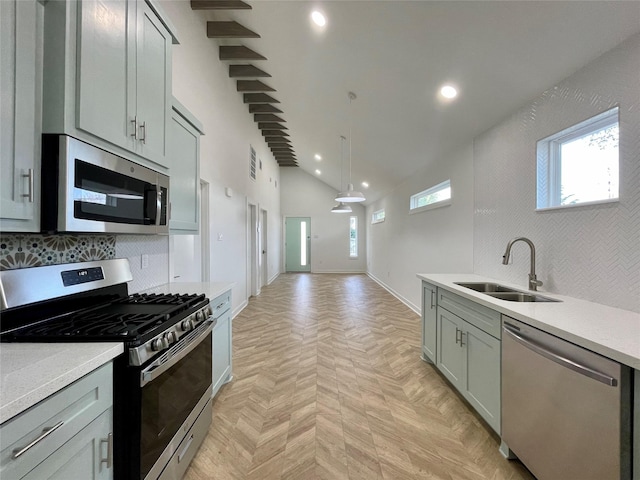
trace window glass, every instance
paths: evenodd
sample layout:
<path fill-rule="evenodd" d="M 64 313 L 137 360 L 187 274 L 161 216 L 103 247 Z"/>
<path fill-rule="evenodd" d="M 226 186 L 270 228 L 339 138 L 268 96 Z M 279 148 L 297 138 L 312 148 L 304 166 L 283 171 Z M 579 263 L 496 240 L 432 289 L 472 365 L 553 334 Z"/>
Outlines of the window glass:
<path fill-rule="evenodd" d="M 619 196 L 619 131 L 618 106 L 610 110 L 539 141 L 537 145 L 537 209 L 571 206 L 587 203 L 617 200 Z"/>
<path fill-rule="evenodd" d="M 351 216 L 349 226 L 349 255 L 352 259 L 358 257 L 358 243 L 357 220 L 357 216 Z"/>

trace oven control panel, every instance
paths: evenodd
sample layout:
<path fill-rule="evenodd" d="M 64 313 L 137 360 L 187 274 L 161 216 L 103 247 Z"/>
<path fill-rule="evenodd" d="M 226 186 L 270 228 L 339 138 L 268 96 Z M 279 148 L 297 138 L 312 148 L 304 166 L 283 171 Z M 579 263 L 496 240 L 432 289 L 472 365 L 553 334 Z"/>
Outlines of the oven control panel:
<path fill-rule="evenodd" d="M 152 358 L 157 356 L 159 352 L 162 352 L 168 349 L 191 331 L 196 328 L 206 320 L 211 317 L 212 310 L 210 305 L 207 305 L 192 313 L 174 324 L 143 344 L 137 347 L 129 349 L 129 364 L 135 366 L 141 366 Z"/>

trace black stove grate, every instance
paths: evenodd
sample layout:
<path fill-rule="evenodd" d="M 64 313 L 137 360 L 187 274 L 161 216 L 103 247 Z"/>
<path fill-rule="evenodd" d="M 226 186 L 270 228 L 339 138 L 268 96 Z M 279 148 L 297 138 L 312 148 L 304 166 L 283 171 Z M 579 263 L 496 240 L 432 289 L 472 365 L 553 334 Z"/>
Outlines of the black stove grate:
<path fill-rule="evenodd" d="M 106 304 L 49 320 L 42 320 L 13 331 L 4 335 L 3 341 L 121 341 L 136 343 L 156 335 L 196 309 L 202 308 L 208 301 L 204 294 L 135 294 Z"/>

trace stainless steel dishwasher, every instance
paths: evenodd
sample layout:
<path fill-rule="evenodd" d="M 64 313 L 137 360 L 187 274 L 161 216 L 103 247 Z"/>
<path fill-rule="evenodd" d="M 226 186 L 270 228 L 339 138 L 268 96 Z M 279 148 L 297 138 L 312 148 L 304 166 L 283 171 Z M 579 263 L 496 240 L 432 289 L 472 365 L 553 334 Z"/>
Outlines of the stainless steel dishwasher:
<path fill-rule="evenodd" d="M 631 373 L 630 368 L 508 317 L 503 317 L 502 358 L 502 438 L 509 448 L 539 480 L 598 480 L 631 479 Z"/>

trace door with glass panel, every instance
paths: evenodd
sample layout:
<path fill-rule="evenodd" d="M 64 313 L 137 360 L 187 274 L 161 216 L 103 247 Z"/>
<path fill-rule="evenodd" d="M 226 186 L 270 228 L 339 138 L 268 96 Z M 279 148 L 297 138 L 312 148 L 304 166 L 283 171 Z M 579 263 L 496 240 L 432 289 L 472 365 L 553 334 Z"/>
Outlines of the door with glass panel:
<path fill-rule="evenodd" d="M 288 217 L 285 221 L 285 227 L 286 231 L 285 238 L 285 270 L 288 272 L 310 272 L 310 217 Z"/>

